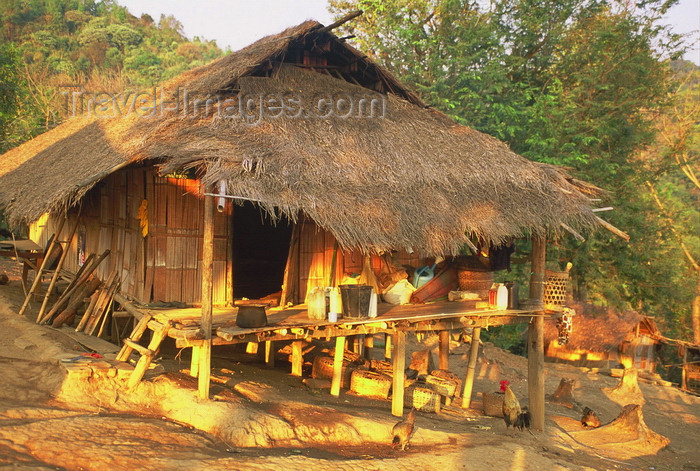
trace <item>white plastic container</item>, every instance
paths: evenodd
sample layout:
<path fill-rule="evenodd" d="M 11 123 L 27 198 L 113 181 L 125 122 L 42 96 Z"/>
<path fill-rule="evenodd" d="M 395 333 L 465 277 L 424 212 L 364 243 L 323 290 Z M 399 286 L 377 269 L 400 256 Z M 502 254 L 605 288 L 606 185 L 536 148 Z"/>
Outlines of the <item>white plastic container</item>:
<path fill-rule="evenodd" d="M 503 310 L 507 309 L 508 305 L 508 290 L 504 283 L 494 283 L 489 291 L 489 307 L 492 309 Z"/>
<path fill-rule="evenodd" d="M 373 288 L 370 298 L 369 310 L 368 315 L 369 318 L 373 318 L 377 316 L 377 308 L 378 300 L 377 293 L 376 293 Z"/>
<path fill-rule="evenodd" d="M 331 318 L 331 314 L 334 314 L 335 319 L 342 317 L 342 300 L 339 287 L 331 287 L 327 288 L 329 301 L 329 319 Z"/>

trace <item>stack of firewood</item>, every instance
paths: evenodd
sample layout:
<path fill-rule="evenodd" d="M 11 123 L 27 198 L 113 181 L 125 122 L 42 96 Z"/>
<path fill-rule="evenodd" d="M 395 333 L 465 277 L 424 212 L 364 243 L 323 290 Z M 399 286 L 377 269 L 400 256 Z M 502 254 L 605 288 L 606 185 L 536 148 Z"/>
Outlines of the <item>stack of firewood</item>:
<path fill-rule="evenodd" d="M 110 310 L 113 298 L 119 288 L 120 280 L 116 272 L 112 273 L 105 283 L 92 274 L 110 252 L 106 251 L 98 257 L 92 255 L 88 258 L 69 285 L 53 306 L 40 320 L 39 324 L 50 323 L 54 327 L 59 327 L 65 324 L 71 324 L 75 319 L 79 310 L 87 303 L 88 305 L 76 329 L 91 335 L 102 336 Z"/>

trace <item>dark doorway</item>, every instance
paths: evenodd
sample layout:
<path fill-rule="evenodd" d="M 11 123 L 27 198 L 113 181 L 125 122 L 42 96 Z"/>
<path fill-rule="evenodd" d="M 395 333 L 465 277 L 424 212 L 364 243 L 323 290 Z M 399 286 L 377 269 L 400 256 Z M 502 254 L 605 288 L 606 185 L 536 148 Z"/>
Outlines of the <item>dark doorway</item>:
<path fill-rule="evenodd" d="M 270 219 L 269 215 L 253 204 L 248 202 L 241 205 L 235 205 L 233 213 L 234 224 L 233 236 L 234 297 L 237 301 L 244 297 L 250 299 L 258 299 L 280 291 L 283 279 L 291 237 L 292 227 L 288 220 L 284 217 L 275 224 Z"/>

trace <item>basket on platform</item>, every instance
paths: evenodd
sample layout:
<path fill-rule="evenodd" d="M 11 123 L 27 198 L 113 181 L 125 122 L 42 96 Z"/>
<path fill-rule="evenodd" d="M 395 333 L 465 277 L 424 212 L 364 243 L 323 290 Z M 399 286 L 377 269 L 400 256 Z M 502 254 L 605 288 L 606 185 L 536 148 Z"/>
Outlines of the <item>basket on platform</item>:
<path fill-rule="evenodd" d="M 469 291 L 476 292 L 483 296 L 488 296 L 488 291 L 494 282 L 494 273 L 491 271 L 467 269 L 459 269 L 457 273 L 458 277 L 458 283 L 460 291 Z"/>
<path fill-rule="evenodd" d="M 439 377 L 431 375 L 426 375 L 425 380 L 426 384 L 430 385 L 437 393 L 448 398 L 452 398 L 455 394 L 457 389 L 457 382 L 453 380 Z"/>
<path fill-rule="evenodd" d="M 414 407 L 418 410 L 429 412 L 439 413 L 441 404 L 440 395 L 434 390 L 424 385 L 419 385 L 413 384 L 405 389 L 404 402 L 406 407 Z"/>
<path fill-rule="evenodd" d="M 569 279 L 569 272 L 567 271 L 562 272 L 549 270 L 545 270 L 546 280 L 544 292 L 544 304 L 546 308 L 559 307 L 564 306 L 566 301 L 567 291 Z"/>
<path fill-rule="evenodd" d="M 312 378 L 327 379 L 332 379 L 333 373 L 334 358 L 326 356 L 318 356 L 314 358 L 312 369 Z M 350 385 L 352 372 L 356 369 L 348 361 L 343 361 L 341 372 L 341 388 L 348 388 Z"/>
<path fill-rule="evenodd" d="M 431 376 L 448 380 L 455 382 L 455 388 L 454 397 L 460 397 L 462 388 L 462 380 L 455 374 L 447 370 L 438 369 L 436 370 L 432 370 L 430 373 Z"/>
<path fill-rule="evenodd" d="M 392 378 L 384 374 L 376 372 L 364 370 L 355 370 L 351 372 L 350 390 L 361 396 L 375 397 L 384 399 L 388 398 L 392 383 Z"/>

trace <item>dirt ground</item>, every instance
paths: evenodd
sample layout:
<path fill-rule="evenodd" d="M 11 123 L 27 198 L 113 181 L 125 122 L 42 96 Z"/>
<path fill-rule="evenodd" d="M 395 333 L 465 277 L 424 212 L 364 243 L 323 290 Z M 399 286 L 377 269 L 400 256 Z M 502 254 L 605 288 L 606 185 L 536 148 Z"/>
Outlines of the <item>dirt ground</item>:
<path fill-rule="evenodd" d="M 636 430 L 611 435 L 606 429 L 583 430 L 580 407 L 569 408 L 547 400 L 545 431 L 507 433 L 503 418 L 484 416 L 480 393 L 498 391 L 500 379 L 507 379 L 523 405 L 527 404 L 527 360 L 485 343 L 480 353 L 471 409 L 461 409 L 459 398 L 439 413 L 418 412 L 416 422 L 417 430 L 406 452 L 391 449 L 391 427 L 399 420 L 391 415 L 391 401 L 364 398 L 343 390 L 337 399 L 326 389 L 307 386 L 312 364 L 305 364 L 303 379 L 292 375 L 284 350 L 278 354 L 275 368 L 263 366 L 257 355 L 229 347 L 213 347 L 212 401 L 198 401 L 196 380 L 187 375 L 189 349 L 180 351 L 165 343 L 153 368 L 137 388 L 127 391 L 124 378 L 104 368 L 104 361 L 81 356 L 96 351 L 105 359 L 115 358 L 116 345 L 79 338 L 70 327 L 55 329 L 34 323 L 39 301 L 21 318 L 17 313 L 25 297 L 13 262 L 3 261 L 0 267 L 10 274 L 10 283 L 0 288 L 0 468 L 93 470 L 116 469 L 206 469 L 441 470 L 641 469 L 700 470 L 700 398 L 670 387 L 639 381 L 641 395 L 619 398 L 608 391 L 621 381 L 607 372 L 547 362 L 545 392 L 552 395 L 563 377 L 575 380 L 574 397 L 579 404 L 594 409 L 604 425 L 614 420 L 627 402 L 643 403 L 643 420 L 653 433 L 639 436 Z M 453 339 L 449 361 L 451 371 L 464 378 L 469 344 Z M 437 352 L 437 336 L 409 337 L 408 353 L 427 348 Z M 305 360 L 331 346 L 320 342 L 305 345 Z M 374 358 L 383 359 L 384 348 L 374 348 Z"/>

